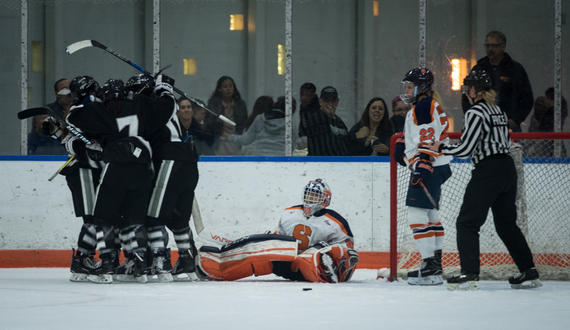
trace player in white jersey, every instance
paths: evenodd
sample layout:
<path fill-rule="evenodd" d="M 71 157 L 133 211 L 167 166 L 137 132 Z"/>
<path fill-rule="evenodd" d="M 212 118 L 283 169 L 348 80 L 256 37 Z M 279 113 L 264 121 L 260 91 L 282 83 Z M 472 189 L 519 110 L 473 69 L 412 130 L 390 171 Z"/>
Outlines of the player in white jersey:
<path fill-rule="evenodd" d="M 326 208 L 330 203 L 332 195 L 329 186 L 319 178 L 306 185 L 303 191 L 303 204 L 288 208 L 283 212 L 275 234 L 251 235 L 237 240 L 218 249 L 211 247 L 202 247 L 199 252 L 198 265 L 201 273 L 212 280 L 234 280 L 253 275 L 263 275 L 272 273 L 291 280 L 336 283 L 348 281 L 352 275 L 358 260 L 358 254 L 353 250 L 354 238 L 347 221 L 335 211 Z"/>
<path fill-rule="evenodd" d="M 409 166 L 412 171 L 412 175 L 405 203 L 408 207 L 408 222 L 413 232 L 414 240 L 423 260 L 420 264 L 419 269 L 408 273 L 408 283 L 412 285 L 437 285 L 443 283 L 441 261 L 444 233 L 444 229 L 439 219 L 438 207 L 441 191 L 441 186 L 451 175 L 449 163 L 452 157 L 444 156 L 429 149 L 433 141 L 448 141 L 447 131 L 449 127 L 446 115 L 442 107 L 439 94 L 431 88 L 434 81 L 431 71 L 425 68 L 416 68 L 408 72 L 402 82 L 406 92 L 400 97 L 406 103 L 413 104 L 413 109 L 407 113 L 404 129 L 405 141 L 397 142 L 394 154 L 395 159 L 404 166 Z"/>

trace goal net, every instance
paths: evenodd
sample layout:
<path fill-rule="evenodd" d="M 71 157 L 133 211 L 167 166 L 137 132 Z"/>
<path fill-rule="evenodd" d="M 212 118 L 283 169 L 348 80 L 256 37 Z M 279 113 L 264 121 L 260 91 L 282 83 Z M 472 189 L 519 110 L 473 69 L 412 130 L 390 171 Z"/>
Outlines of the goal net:
<path fill-rule="evenodd" d="M 570 280 L 570 157 L 570 133 L 511 133 L 512 144 L 511 153 L 516 165 L 518 177 L 517 202 L 517 223 L 522 230 L 533 253 L 534 261 L 542 279 L 561 280 Z M 391 231 L 390 254 L 391 258 L 390 277 L 393 281 L 397 276 L 406 279 L 408 271 L 417 269 L 421 259 L 414 242 L 411 230 L 408 225 L 405 201 L 410 175 L 410 170 L 400 165 L 391 158 Z M 460 210 L 466 185 L 470 179 L 473 166 L 470 161 L 454 158 L 451 164 L 452 176 L 442 187 L 439 212 L 441 221 L 445 229 L 443 256 L 444 278 L 460 272 L 459 256 L 457 251 L 455 223 Z M 502 280 L 519 273 L 505 246 L 496 233 L 492 212 L 489 211 L 486 222 L 480 229 L 480 245 L 481 279 Z M 457 143 L 462 133 L 450 133 L 451 143 Z M 392 137 L 391 146 L 394 151 L 395 140 L 404 134 L 398 133 Z"/>

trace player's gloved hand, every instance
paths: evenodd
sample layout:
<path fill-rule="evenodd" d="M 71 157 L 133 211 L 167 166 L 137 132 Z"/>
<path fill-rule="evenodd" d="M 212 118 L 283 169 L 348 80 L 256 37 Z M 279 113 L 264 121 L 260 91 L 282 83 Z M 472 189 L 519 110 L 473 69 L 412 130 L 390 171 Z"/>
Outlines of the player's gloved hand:
<path fill-rule="evenodd" d="M 56 119 L 52 117 L 46 117 L 42 123 L 42 134 L 47 136 L 51 136 L 56 139 L 61 137 L 62 132 L 61 131 L 60 127 Z"/>
<path fill-rule="evenodd" d="M 420 187 L 420 184 L 429 178 L 433 172 L 433 170 L 432 163 L 428 160 L 420 159 L 415 165 L 415 169 L 412 175 L 411 182 L 414 188 L 415 187 Z"/>
<path fill-rule="evenodd" d="M 403 137 L 399 137 L 401 138 L 398 138 L 395 145 L 393 157 L 399 164 L 403 166 L 407 166 L 405 160 L 404 162 L 405 152 L 405 138 Z"/>
<path fill-rule="evenodd" d="M 88 145 L 86 145 L 86 151 L 87 155 L 91 160 L 96 161 L 101 161 L 102 159 L 102 150 L 103 150 L 101 146 L 98 142 L 92 141 L 92 144 Z"/>
<path fill-rule="evenodd" d="M 173 88 L 175 80 L 165 75 L 161 74 L 157 77 L 154 90 L 156 94 L 156 95 L 160 97 L 164 92 L 168 93 L 173 94 Z"/>

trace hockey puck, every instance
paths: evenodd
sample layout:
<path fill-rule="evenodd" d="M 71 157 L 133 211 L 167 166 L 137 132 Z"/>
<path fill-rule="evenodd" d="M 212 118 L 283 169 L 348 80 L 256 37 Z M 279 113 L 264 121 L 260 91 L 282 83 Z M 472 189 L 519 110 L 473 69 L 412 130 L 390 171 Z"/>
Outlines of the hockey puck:
<path fill-rule="evenodd" d="M 313 289 L 311 288 L 303 288 L 303 291 L 310 291 Z"/>

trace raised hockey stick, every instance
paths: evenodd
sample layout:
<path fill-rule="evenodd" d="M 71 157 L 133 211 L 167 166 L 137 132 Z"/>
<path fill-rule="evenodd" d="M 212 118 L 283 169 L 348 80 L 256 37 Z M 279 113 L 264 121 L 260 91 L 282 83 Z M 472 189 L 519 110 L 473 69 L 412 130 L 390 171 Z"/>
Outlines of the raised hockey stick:
<path fill-rule="evenodd" d="M 72 155 L 66 162 L 66 163 L 57 170 L 48 180 L 48 181 L 52 181 L 69 163 L 71 163 L 72 160 L 74 160 L 75 156 L 76 155 Z"/>
<path fill-rule="evenodd" d="M 92 145 L 92 142 L 84 136 L 78 131 L 67 123 L 64 120 L 54 113 L 52 109 L 48 107 L 37 107 L 23 110 L 18 113 L 18 119 L 25 119 L 36 115 L 40 115 L 45 114 L 56 119 L 60 126 L 66 127 L 72 134 L 80 139 L 88 145 Z"/>
<path fill-rule="evenodd" d="M 434 199 L 429 192 L 427 188 L 424 184 L 423 181 L 420 181 L 419 183 L 427 197 L 432 204 L 436 210 L 439 210 L 439 205 Z M 407 158 L 404 156 L 403 158 L 408 168 L 413 174 L 413 170 Z"/>
<path fill-rule="evenodd" d="M 34 107 L 36 108 L 31 108 L 19 111 L 17 115 L 19 120 L 24 119 L 25 119 L 38 115 L 43 115 L 48 114 L 47 111 L 52 109 L 45 107 Z"/>
<path fill-rule="evenodd" d="M 84 41 L 79 41 L 72 44 L 67 47 L 66 53 L 72 54 L 79 50 L 90 47 L 96 47 L 102 49 L 126 63 L 134 67 L 150 78 L 155 79 L 156 77 L 150 73 L 140 66 L 136 64 L 122 55 L 109 48 L 102 44 L 94 40 L 82 40 Z M 190 96 L 176 87 L 173 86 L 174 91 L 181 95 L 182 95 L 206 110 L 223 121 L 233 126 L 237 125 L 232 121 L 226 117 L 220 114 L 217 114 L 211 110 L 202 102 Z"/>

